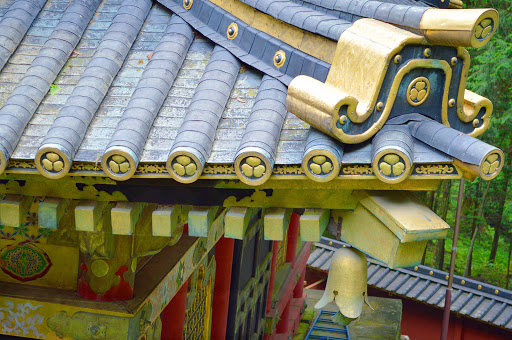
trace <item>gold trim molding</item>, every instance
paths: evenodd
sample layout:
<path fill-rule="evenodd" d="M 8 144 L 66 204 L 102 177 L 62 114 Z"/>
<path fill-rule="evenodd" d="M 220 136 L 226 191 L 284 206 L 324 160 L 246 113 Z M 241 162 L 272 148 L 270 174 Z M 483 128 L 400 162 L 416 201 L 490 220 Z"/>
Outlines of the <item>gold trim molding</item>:
<path fill-rule="evenodd" d="M 409 177 L 421 178 L 428 179 L 459 178 L 460 174 L 454 164 L 447 163 L 445 164 L 417 164 L 413 166 L 413 171 Z M 372 168 L 371 164 L 342 164 L 339 173 L 334 179 L 368 179 L 377 178 Z M 199 179 L 238 179 L 233 164 L 206 164 L 202 173 Z M 172 178 L 167 170 L 165 163 L 145 163 L 139 165 L 133 178 Z M 277 165 L 273 167 L 271 179 L 308 179 L 302 165 L 296 165 Z M 75 162 L 67 176 L 76 176 L 109 177 L 104 173 L 100 163 L 95 163 Z M 11 160 L 5 174 L 39 174 L 33 161 Z"/>

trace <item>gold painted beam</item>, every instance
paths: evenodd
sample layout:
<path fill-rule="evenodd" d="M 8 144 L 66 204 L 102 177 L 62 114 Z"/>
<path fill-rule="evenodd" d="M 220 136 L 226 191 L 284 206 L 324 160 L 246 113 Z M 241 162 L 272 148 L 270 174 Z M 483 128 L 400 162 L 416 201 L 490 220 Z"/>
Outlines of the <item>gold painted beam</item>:
<path fill-rule="evenodd" d="M 189 212 L 188 217 L 188 232 L 189 236 L 202 237 L 208 237 L 208 231 L 213 222 L 217 216 L 219 211 L 218 205 L 213 207 L 195 207 Z"/>
<path fill-rule="evenodd" d="M 28 211 L 32 202 L 33 202 L 33 198 L 29 196 L 25 196 L 12 194 L 7 194 L 0 202 L 0 225 L 12 227 L 19 227 L 22 223 L 23 219 Z"/>
<path fill-rule="evenodd" d="M 84 200 L 79 203 L 75 209 L 75 224 L 76 230 L 81 231 L 94 232 L 99 231 L 98 228 L 99 222 L 106 208 L 107 208 L 108 202 L 102 201 Z"/>
<path fill-rule="evenodd" d="M 266 211 L 264 218 L 264 236 L 265 240 L 282 241 L 284 238 L 289 225 L 292 211 L 292 209 L 278 208 L 271 208 Z"/>
<path fill-rule="evenodd" d="M 329 222 L 330 216 L 330 210 L 326 209 L 306 209 L 304 213 L 300 218 L 300 236 L 302 241 L 310 242 L 319 242 L 323 233 L 326 229 Z"/>
<path fill-rule="evenodd" d="M 64 215 L 67 209 L 71 202 L 71 199 L 66 199 L 46 197 L 43 201 L 39 203 L 38 212 L 38 223 L 40 228 L 53 229 L 58 229 L 59 223 L 61 219 Z"/>
<path fill-rule="evenodd" d="M 133 235 L 133 232 L 138 221 L 146 204 L 143 203 L 120 202 L 111 210 L 112 228 L 112 233 L 116 235 Z"/>
<path fill-rule="evenodd" d="M 225 237 L 230 238 L 242 240 L 244 238 L 246 231 L 248 227 L 260 210 L 259 208 L 237 207 L 231 207 L 228 211 L 225 218 Z"/>
<path fill-rule="evenodd" d="M 152 214 L 152 236 L 161 236 L 170 237 L 174 236 L 179 225 L 183 223 L 183 214 L 181 205 L 161 205 L 154 210 Z M 186 222 L 187 214 L 184 213 Z"/>

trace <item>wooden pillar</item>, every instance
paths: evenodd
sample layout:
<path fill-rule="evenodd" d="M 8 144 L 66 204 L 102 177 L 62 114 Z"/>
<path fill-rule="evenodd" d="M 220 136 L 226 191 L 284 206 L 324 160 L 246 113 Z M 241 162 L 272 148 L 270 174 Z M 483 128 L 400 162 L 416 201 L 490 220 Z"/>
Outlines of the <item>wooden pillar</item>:
<path fill-rule="evenodd" d="M 267 313 L 269 313 L 271 309 L 272 301 L 273 289 L 275 276 L 277 257 L 278 249 L 279 245 L 279 241 L 273 241 L 272 255 L 271 268 L 270 274 L 269 285 L 267 296 L 266 314 Z"/>
<path fill-rule="evenodd" d="M 189 280 L 187 280 L 176 294 L 171 301 L 161 313 L 162 329 L 161 340 L 178 340 L 183 339 L 185 320 L 185 315 L 187 295 Z"/>
<path fill-rule="evenodd" d="M 291 217 L 288 230 L 287 250 L 286 255 L 286 262 L 291 262 L 293 267 L 295 265 L 296 251 L 298 236 L 300 220 L 300 216 L 294 212 Z"/>
<path fill-rule="evenodd" d="M 283 311 L 280 316 L 280 320 L 277 325 L 276 329 L 276 333 L 279 334 L 287 334 L 291 333 L 291 330 L 289 330 L 289 326 L 290 322 L 289 318 L 290 310 L 290 302 L 289 302 Z"/>
<path fill-rule="evenodd" d="M 215 249 L 216 269 L 213 302 L 213 311 L 212 320 L 211 339 L 224 339 L 226 334 L 228 315 L 231 278 L 233 257 L 234 245 L 234 239 L 222 237 L 217 244 Z"/>
<path fill-rule="evenodd" d="M 304 267 L 300 276 L 299 280 L 296 285 L 293 292 L 293 298 L 301 298 L 303 295 L 304 286 L 305 274 L 305 269 Z"/>

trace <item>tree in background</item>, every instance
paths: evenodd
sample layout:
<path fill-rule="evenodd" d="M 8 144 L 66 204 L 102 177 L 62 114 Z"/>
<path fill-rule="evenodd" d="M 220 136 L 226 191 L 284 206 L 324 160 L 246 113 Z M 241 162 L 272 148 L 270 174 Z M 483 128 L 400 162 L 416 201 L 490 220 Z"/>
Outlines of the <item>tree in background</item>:
<path fill-rule="evenodd" d="M 494 262 L 497 254 L 500 236 L 504 233 L 511 235 L 509 211 L 505 207 L 510 206 L 508 199 L 511 169 L 512 146 L 512 0 L 465 0 L 465 8 L 475 8 L 492 7 L 498 10 L 500 17 L 500 21 L 498 29 L 491 41 L 481 49 L 469 49 L 472 65 L 467 87 L 473 91 L 491 99 L 494 106 L 494 110 L 490 128 L 483 136 L 483 140 L 502 149 L 505 155 L 505 163 L 502 173 L 488 186 L 483 183 L 475 183 L 469 186 L 465 196 L 475 204 L 466 204 L 465 217 L 470 220 L 465 222 L 466 232 L 472 226 L 470 235 L 475 238 L 479 229 L 488 225 L 494 228 L 494 235 L 489 258 L 489 262 Z M 469 267 L 465 270 L 470 276 L 472 249 L 471 247 L 468 255 Z M 486 197 L 490 198 L 481 205 L 482 210 L 479 209 L 479 202 Z"/>

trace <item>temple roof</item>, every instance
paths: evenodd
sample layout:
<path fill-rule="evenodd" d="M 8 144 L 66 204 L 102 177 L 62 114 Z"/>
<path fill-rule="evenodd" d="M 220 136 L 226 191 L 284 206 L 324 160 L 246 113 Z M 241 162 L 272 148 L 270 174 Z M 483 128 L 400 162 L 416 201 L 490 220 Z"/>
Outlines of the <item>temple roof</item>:
<path fill-rule="evenodd" d="M 416 300 L 438 308 L 443 308 L 448 274 L 449 273 L 422 265 L 406 268 L 392 269 L 373 259 L 368 256 L 368 284 L 372 287 L 390 292 L 407 298 Z M 453 285 L 452 302 L 451 311 L 484 322 L 507 329 L 512 329 L 512 291 L 464 277 L 455 274 Z M 323 237 L 321 241 L 315 244 L 308 261 L 308 266 L 325 272 L 329 270 L 332 255 L 336 249 L 341 248 L 346 243 Z"/>
<path fill-rule="evenodd" d="M 268 1 L 212 1 L 86 0 L 21 0 L 0 2 L 1 30 L 0 45 L 0 173 L 38 173 L 54 179 L 67 175 L 108 176 L 119 181 L 135 177 L 171 177 L 179 182 L 190 183 L 200 178 L 238 178 L 249 186 L 264 183 L 270 176 L 305 177 L 321 182 L 339 178 L 377 178 L 389 183 L 400 182 L 411 176 L 430 178 L 459 178 L 464 171 L 488 179 L 494 178 L 502 167 L 502 151 L 466 135 L 460 136 L 459 130 L 471 134 L 471 122 L 449 128 L 430 117 L 413 113 L 401 118 L 391 111 L 389 120 L 369 137 L 355 144 L 340 141 L 336 135 L 322 129 L 317 119 L 299 118 L 292 111 L 300 115 L 300 86 L 295 86 L 293 95 L 289 89 L 297 75 L 306 76 L 315 81 L 328 82 L 329 71 L 338 66 L 322 47 L 335 51 L 345 34 L 353 34 L 364 25 L 395 25 L 410 27 L 410 31 L 400 30 L 409 42 L 425 44 L 424 38 L 412 32 L 420 29 L 430 5 L 441 6 L 435 1 L 397 0 L 363 2 L 345 9 L 342 1 L 311 0 L 279 2 L 280 12 Z M 246 18 L 233 18 L 235 4 L 243 9 L 287 25 L 279 28 L 271 21 L 277 34 Z M 479 98 L 475 101 L 482 124 L 486 125 L 490 112 Z M 319 42 L 319 46 L 311 49 L 310 42 Z M 306 37 L 296 44 L 298 35 Z M 293 26 L 287 37 L 283 32 Z"/>

